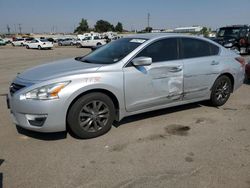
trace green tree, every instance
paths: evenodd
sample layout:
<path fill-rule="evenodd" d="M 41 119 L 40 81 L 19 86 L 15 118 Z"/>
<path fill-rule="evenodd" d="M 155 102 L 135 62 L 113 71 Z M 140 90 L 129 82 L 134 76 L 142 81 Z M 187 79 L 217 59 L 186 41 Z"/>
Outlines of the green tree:
<path fill-rule="evenodd" d="M 78 27 L 75 29 L 74 33 L 83 33 L 88 31 L 89 29 L 88 23 L 87 20 L 82 18 L 80 22 Z"/>
<path fill-rule="evenodd" d="M 118 22 L 116 26 L 115 27 L 115 31 L 118 32 L 122 32 L 123 30 L 123 26 L 121 22 Z"/>
<path fill-rule="evenodd" d="M 149 32 L 149 34 L 152 30 L 152 27 L 146 27 L 145 30 L 145 32 Z"/>
<path fill-rule="evenodd" d="M 200 32 L 204 37 L 207 37 L 209 34 L 211 30 L 210 28 L 205 27 L 204 26 Z"/>
<path fill-rule="evenodd" d="M 99 20 L 96 22 L 95 29 L 97 32 L 101 32 L 114 31 L 114 26 L 110 23 L 107 21 L 103 20 Z"/>

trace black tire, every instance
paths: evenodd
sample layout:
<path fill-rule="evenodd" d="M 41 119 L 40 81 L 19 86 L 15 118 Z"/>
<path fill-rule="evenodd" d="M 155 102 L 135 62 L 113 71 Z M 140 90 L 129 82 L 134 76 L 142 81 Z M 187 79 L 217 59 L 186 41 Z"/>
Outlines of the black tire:
<path fill-rule="evenodd" d="M 40 45 L 39 44 L 38 48 L 40 51 L 42 49 Z"/>
<path fill-rule="evenodd" d="M 58 43 L 59 46 L 62 46 L 62 43 Z"/>
<path fill-rule="evenodd" d="M 83 139 L 87 139 L 97 137 L 102 135 L 108 132 L 111 128 L 113 122 L 115 118 L 115 108 L 113 103 L 111 99 L 106 95 L 102 93 L 97 92 L 93 93 L 90 93 L 83 96 L 76 100 L 69 110 L 67 116 L 67 122 L 72 132 L 78 137 Z"/>
<path fill-rule="evenodd" d="M 73 46 L 73 43 L 71 41 L 70 46 Z"/>
<path fill-rule="evenodd" d="M 210 100 L 210 104 L 213 106 L 221 106 L 225 104 L 229 98 L 232 91 L 232 83 L 229 77 L 225 75 L 223 75 L 216 79 L 216 80 L 212 88 Z"/>
<path fill-rule="evenodd" d="M 26 49 L 29 49 L 29 47 L 30 46 L 26 45 Z"/>
<path fill-rule="evenodd" d="M 97 43 L 97 46 L 103 45 L 101 43 Z"/>
<path fill-rule="evenodd" d="M 80 48 L 82 47 L 80 43 L 77 43 L 77 47 Z"/>

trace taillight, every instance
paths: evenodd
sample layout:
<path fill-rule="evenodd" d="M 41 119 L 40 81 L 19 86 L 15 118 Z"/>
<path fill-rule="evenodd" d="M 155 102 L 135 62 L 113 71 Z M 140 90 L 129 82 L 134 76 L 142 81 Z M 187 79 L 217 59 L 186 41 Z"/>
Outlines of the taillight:
<path fill-rule="evenodd" d="M 242 67 L 244 67 L 246 63 L 245 59 L 242 57 L 236 57 L 235 60 L 239 63 L 240 63 Z"/>
<path fill-rule="evenodd" d="M 241 46 L 246 44 L 248 42 L 244 39 L 240 39 L 239 43 L 240 43 Z"/>

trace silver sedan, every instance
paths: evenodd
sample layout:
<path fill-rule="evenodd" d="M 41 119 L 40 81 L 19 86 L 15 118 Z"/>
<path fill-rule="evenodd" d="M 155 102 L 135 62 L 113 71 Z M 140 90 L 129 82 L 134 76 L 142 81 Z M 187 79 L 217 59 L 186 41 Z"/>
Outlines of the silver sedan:
<path fill-rule="evenodd" d="M 114 121 L 118 121 L 127 116 L 150 111 L 194 102 L 208 100 L 214 106 L 220 106 L 226 103 L 231 93 L 240 87 L 243 83 L 245 62 L 243 58 L 231 51 L 208 39 L 192 36 L 176 34 L 144 34 L 129 36 L 112 42 L 83 57 L 79 57 L 42 65 L 28 70 L 18 74 L 11 85 L 7 99 L 13 120 L 17 125 L 30 130 L 44 132 L 52 132 L 65 131 L 67 125 L 79 138 L 93 138 L 104 134 L 110 130 Z"/>

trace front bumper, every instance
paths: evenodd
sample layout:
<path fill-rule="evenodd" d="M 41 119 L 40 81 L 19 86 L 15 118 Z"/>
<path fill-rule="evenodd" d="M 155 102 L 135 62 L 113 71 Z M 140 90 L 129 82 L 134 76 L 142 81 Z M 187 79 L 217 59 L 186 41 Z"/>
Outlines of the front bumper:
<path fill-rule="evenodd" d="M 13 123 L 23 128 L 34 131 L 41 132 L 60 132 L 66 130 L 66 114 L 65 107 L 62 105 L 64 104 L 60 99 L 43 101 L 39 100 L 20 100 L 20 96 L 15 94 L 12 96 L 8 93 L 7 99 L 7 103 L 9 106 Z"/>

